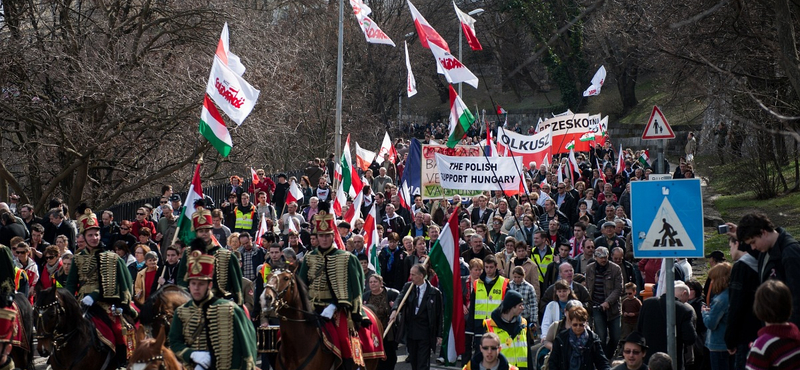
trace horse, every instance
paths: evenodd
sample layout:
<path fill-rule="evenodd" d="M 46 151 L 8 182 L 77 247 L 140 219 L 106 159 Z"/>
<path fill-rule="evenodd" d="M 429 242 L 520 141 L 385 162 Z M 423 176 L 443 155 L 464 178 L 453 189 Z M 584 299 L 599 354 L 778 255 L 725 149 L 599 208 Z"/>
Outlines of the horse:
<path fill-rule="evenodd" d="M 98 369 L 102 370 L 117 365 L 111 363 L 113 359 L 113 352 L 104 344 L 100 343 L 95 334 L 95 327 L 88 318 L 85 317 L 77 299 L 67 290 L 52 287 L 39 292 L 35 304 L 36 316 L 35 325 L 38 337 L 52 339 L 52 353 L 49 357 L 48 363 L 54 370 L 83 369 Z"/>
<path fill-rule="evenodd" d="M 163 286 L 156 291 L 152 293 L 143 306 L 139 316 L 139 320 L 140 324 L 151 326 L 151 334 L 154 338 L 159 331 L 166 333 L 165 337 L 168 337 L 175 310 L 190 300 L 192 298 L 185 289 L 173 284 L 169 284 Z"/>
<path fill-rule="evenodd" d="M 156 338 L 146 338 L 145 330 L 143 326 L 139 326 L 136 330 L 135 336 L 136 348 L 133 352 L 129 360 L 128 370 L 183 370 L 184 368 L 175 355 L 165 344 L 167 336 L 162 326 L 157 332 Z"/>
<path fill-rule="evenodd" d="M 13 302 L 16 303 L 16 309 L 20 316 L 21 320 L 21 328 L 24 333 L 24 337 L 20 338 L 20 343 L 12 345 L 12 349 L 10 355 L 16 367 L 22 369 L 34 370 L 33 333 L 33 310 L 29 300 L 23 293 L 15 293 L 13 296 Z M 10 292 L 7 299 L 11 300 Z"/>
<path fill-rule="evenodd" d="M 287 369 L 297 370 L 310 369 L 331 369 L 338 362 L 338 358 L 323 343 L 321 318 L 314 310 L 308 298 L 305 284 L 294 274 L 287 270 L 275 270 L 269 275 L 262 297 L 262 305 L 266 313 L 277 314 L 280 318 L 280 333 L 291 333 L 291 335 L 281 335 L 281 343 L 278 350 L 276 369 L 282 370 Z M 380 359 L 365 359 L 365 368 L 369 370 L 376 369 Z M 372 324 L 377 325 L 378 332 L 383 333 L 382 324 L 377 320 Z M 316 338 L 315 345 L 310 345 L 311 338 Z"/>

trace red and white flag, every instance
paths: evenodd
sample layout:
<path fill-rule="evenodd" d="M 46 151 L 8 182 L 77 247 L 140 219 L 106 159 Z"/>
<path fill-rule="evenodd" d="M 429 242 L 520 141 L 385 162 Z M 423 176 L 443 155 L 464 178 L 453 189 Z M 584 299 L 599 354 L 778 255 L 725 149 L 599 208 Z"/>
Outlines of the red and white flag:
<path fill-rule="evenodd" d="M 624 153 L 622 150 L 622 146 L 620 143 L 620 149 L 618 155 L 616 173 L 618 174 L 622 173 L 625 167 L 624 160 Z"/>
<path fill-rule="evenodd" d="M 296 182 L 297 181 L 291 181 L 290 184 L 289 190 L 287 194 L 286 201 L 285 203 L 288 204 L 292 202 L 297 202 L 303 199 L 305 197 L 304 196 L 301 190 L 298 186 Z"/>
<path fill-rule="evenodd" d="M 477 38 L 475 30 L 475 19 L 468 14 L 463 12 L 459 9 L 454 1 L 453 2 L 454 7 L 459 20 L 466 39 L 470 47 L 475 51 L 482 50 L 482 47 Z"/>
<path fill-rule="evenodd" d="M 405 51 L 405 58 L 407 69 L 407 84 L 406 88 L 408 97 L 411 97 L 417 93 L 416 82 L 412 71 L 409 57 L 408 50 L 407 42 L 404 41 Z"/>
<path fill-rule="evenodd" d="M 591 85 L 584 91 L 583 96 L 585 97 L 599 95 L 603 84 L 605 80 L 606 76 L 606 71 L 604 67 L 605 66 L 601 66 L 593 77 L 591 81 Z"/>
<path fill-rule="evenodd" d="M 392 143 L 388 132 L 386 132 L 380 149 L 376 157 L 376 161 L 380 164 L 382 164 L 384 160 L 384 155 L 388 153 L 389 155 L 389 159 L 392 163 L 396 163 L 397 159 L 397 153 L 395 148 Z"/>
<path fill-rule="evenodd" d="M 252 183 L 254 184 L 258 184 L 260 180 L 255 170 L 251 167 L 251 171 Z"/>
<path fill-rule="evenodd" d="M 224 25 L 216 51 L 216 54 L 222 61 L 226 65 L 233 71 L 241 77 L 247 69 L 242 65 L 239 57 L 231 52 L 229 46 L 229 35 L 227 21 Z"/>
<path fill-rule="evenodd" d="M 235 122 L 240 125 L 252 110 L 261 92 L 253 87 L 219 58 L 219 56 L 215 55 L 211 70 L 207 84 L 206 91 L 207 95 Z"/>
<path fill-rule="evenodd" d="M 478 78 L 465 66 L 447 50 L 444 49 L 435 44 L 429 44 L 430 49 L 434 56 L 437 64 L 437 72 L 445 76 L 445 77 L 449 84 L 466 83 L 476 88 L 478 87 Z"/>
<path fill-rule="evenodd" d="M 423 47 L 428 48 L 430 44 L 434 44 L 438 46 L 442 49 L 449 52 L 450 50 L 447 43 L 439 34 L 427 21 L 410 1 L 411 0 L 407 0 L 412 17 L 421 43 Z"/>
<path fill-rule="evenodd" d="M 580 169 L 577 162 L 573 149 L 570 149 L 569 160 L 570 168 L 571 166 L 570 176 L 571 177 L 573 186 L 575 183 L 575 173 L 580 173 Z"/>
<path fill-rule="evenodd" d="M 361 148 L 357 142 L 355 142 L 356 152 L 356 160 L 358 168 L 361 168 L 362 171 L 366 171 L 369 167 L 375 158 L 377 153 Z"/>
<path fill-rule="evenodd" d="M 268 228 L 266 215 L 262 214 L 261 216 L 260 225 L 255 235 L 256 245 L 260 247 L 266 247 L 262 245 L 262 240 L 261 236 L 268 232 Z M 289 219 L 292 220 L 291 216 Z"/>
<path fill-rule="evenodd" d="M 360 0 L 350 0 L 350 4 L 368 43 L 385 44 L 395 46 L 393 42 L 368 15 L 371 13 L 371 9 Z"/>

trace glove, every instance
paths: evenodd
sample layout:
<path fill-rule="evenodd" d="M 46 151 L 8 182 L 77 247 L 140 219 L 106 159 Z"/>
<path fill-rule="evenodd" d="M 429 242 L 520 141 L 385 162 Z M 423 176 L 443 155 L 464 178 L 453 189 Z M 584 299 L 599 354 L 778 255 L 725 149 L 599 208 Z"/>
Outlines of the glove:
<path fill-rule="evenodd" d="M 334 312 L 335 314 L 336 306 L 333 304 L 328 305 L 323 311 L 321 315 L 322 316 L 328 319 L 332 319 Z"/>
<path fill-rule="evenodd" d="M 194 370 L 206 370 L 203 366 L 198 364 L 198 365 L 195 366 Z"/>
<path fill-rule="evenodd" d="M 189 356 L 197 365 L 202 367 L 202 369 L 206 369 L 210 367 L 211 361 L 211 357 L 210 352 L 206 351 L 195 351 Z M 194 370 L 200 370 L 196 366 Z"/>
<path fill-rule="evenodd" d="M 88 295 L 81 300 L 82 304 L 88 307 L 90 307 L 93 305 L 94 301 L 92 297 Z"/>

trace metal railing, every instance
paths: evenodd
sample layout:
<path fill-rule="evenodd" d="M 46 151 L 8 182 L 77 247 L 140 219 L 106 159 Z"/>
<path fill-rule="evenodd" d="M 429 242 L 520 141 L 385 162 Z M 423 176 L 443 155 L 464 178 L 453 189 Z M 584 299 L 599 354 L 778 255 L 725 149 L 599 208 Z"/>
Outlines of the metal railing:
<path fill-rule="evenodd" d="M 148 203 L 154 207 L 160 206 L 160 195 L 155 197 L 145 198 L 114 205 L 108 208 L 109 211 L 113 212 L 115 221 L 119 222 L 122 220 L 135 220 L 136 210 Z M 225 183 L 214 185 L 202 188 L 203 194 L 209 196 L 214 202 L 217 207 L 227 200 L 226 188 L 230 184 Z M 294 176 L 299 179 L 304 174 L 304 170 L 300 169 L 286 172 L 288 178 Z M 248 175 L 244 180 L 242 185 L 244 189 L 248 189 L 253 181 Z M 186 198 L 187 192 L 173 193 L 180 195 L 183 202 Z M 277 174 L 272 174 L 267 176 L 277 183 Z M 101 211 L 97 211 L 98 217 Z"/>

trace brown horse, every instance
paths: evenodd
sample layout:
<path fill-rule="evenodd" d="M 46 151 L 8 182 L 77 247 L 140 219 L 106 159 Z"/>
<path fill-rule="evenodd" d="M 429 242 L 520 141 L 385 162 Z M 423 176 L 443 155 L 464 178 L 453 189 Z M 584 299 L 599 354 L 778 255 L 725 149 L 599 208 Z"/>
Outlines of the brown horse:
<path fill-rule="evenodd" d="M 38 293 L 35 307 L 36 311 L 35 325 L 38 336 L 52 339 L 53 350 L 48 360 L 48 364 L 55 370 L 82 369 L 96 369 L 101 370 L 114 367 L 113 361 L 113 352 L 105 345 L 99 342 L 94 332 L 94 325 L 84 316 L 79 303 L 67 289 L 56 289 L 52 287 Z"/>
<path fill-rule="evenodd" d="M 184 368 L 175 355 L 170 349 L 165 346 L 166 339 L 166 335 L 163 327 L 157 331 L 155 338 L 146 338 L 145 330 L 143 326 L 139 326 L 136 331 L 135 339 L 136 341 L 136 347 L 129 360 L 128 370 L 182 370 Z"/>
<path fill-rule="evenodd" d="M 191 297 L 185 289 L 173 284 L 169 284 L 163 286 L 159 289 L 151 294 L 143 306 L 139 316 L 140 324 L 149 325 L 151 328 L 151 334 L 154 338 L 162 329 L 164 333 L 169 333 L 175 310 L 179 307 L 188 302 Z"/>
<path fill-rule="evenodd" d="M 323 344 L 321 325 L 321 318 L 314 310 L 307 296 L 305 284 L 295 275 L 287 270 L 275 270 L 269 276 L 261 300 L 266 314 L 277 314 L 280 318 L 281 343 L 278 351 L 276 369 L 282 370 L 331 369 L 338 362 L 338 358 Z M 366 369 L 373 370 L 377 368 L 380 359 L 365 359 Z M 378 327 L 378 332 L 383 333 L 381 322 L 372 323 Z"/>

